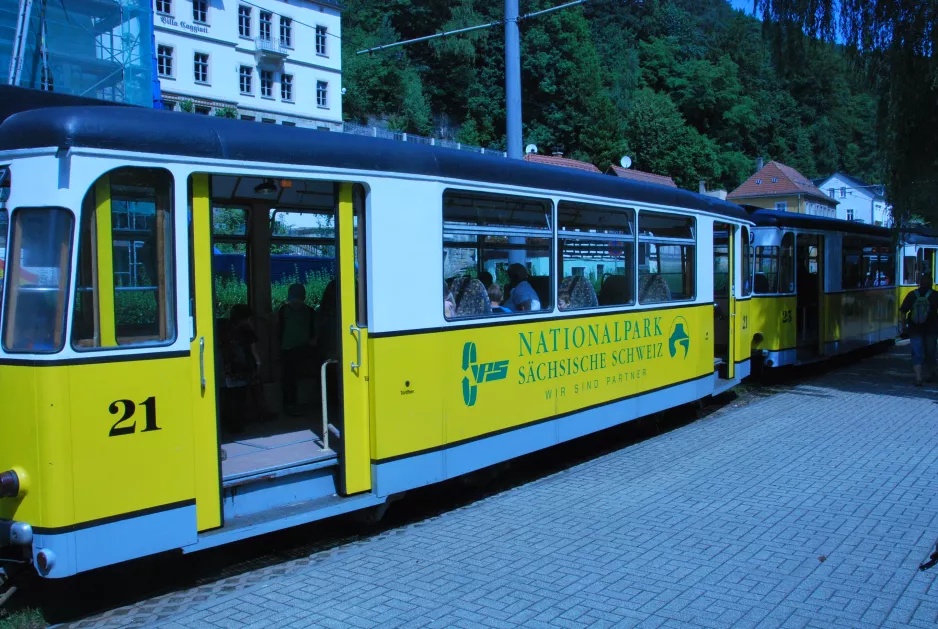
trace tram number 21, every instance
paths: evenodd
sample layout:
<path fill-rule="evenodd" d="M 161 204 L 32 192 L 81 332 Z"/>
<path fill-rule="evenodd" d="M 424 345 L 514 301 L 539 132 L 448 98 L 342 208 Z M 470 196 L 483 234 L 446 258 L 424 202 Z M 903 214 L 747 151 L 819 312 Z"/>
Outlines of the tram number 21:
<path fill-rule="evenodd" d="M 135 415 L 137 406 L 133 401 L 124 399 L 114 401 L 110 404 L 108 410 L 111 415 L 115 415 L 122 414 L 119 420 L 114 424 L 110 430 L 109 435 L 111 437 L 133 434 L 136 432 L 136 421 L 128 425 L 123 425 Z M 156 410 L 156 398 L 152 396 L 139 403 L 145 408 L 145 428 L 139 432 L 147 432 L 161 430 L 157 425 Z"/>
<path fill-rule="evenodd" d="M 793 321 L 792 312 L 791 310 L 783 310 L 782 313 L 782 323 L 790 323 Z"/>

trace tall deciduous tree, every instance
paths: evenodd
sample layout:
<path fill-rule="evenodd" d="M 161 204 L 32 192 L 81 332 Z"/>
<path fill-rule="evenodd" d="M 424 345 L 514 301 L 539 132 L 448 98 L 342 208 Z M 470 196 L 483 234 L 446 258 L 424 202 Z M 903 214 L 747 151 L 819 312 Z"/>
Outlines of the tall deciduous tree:
<path fill-rule="evenodd" d="M 932 0 L 753 0 L 777 43 L 791 38 L 792 25 L 829 42 L 842 41 L 866 67 L 875 81 L 879 95 L 878 109 L 879 141 L 891 199 L 897 211 L 907 216 L 916 213 L 938 219 L 934 198 L 938 190 L 938 142 L 932 140 L 938 128 L 938 60 L 936 56 L 938 40 L 938 3 Z"/>

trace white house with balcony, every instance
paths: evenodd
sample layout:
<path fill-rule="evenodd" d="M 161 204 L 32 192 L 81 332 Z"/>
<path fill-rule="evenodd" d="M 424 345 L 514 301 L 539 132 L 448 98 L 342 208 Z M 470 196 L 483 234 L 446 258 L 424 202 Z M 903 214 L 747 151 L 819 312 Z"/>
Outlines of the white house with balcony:
<path fill-rule="evenodd" d="M 170 109 L 191 108 L 194 113 L 213 115 L 220 109 L 246 120 L 329 130 L 342 130 L 341 23 L 340 4 L 332 0 L 155 0 L 154 24 L 157 67 L 164 107 Z"/>
<path fill-rule="evenodd" d="M 814 180 L 815 185 L 828 196 L 838 201 L 837 212 L 837 218 L 857 222 L 888 227 L 892 227 L 892 207 L 888 203 L 884 193 L 884 186 L 880 184 L 871 185 L 861 180 L 843 173 L 838 172 L 826 178 Z"/>

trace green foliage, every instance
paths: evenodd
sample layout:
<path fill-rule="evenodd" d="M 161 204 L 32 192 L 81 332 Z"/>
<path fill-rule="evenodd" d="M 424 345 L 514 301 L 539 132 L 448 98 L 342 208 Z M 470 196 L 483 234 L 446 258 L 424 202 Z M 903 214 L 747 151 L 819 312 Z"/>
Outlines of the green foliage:
<path fill-rule="evenodd" d="M 238 111 L 236 107 L 230 105 L 223 107 L 219 108 L 215 108 L 214 116 L 231 119 L 238 119 Z"/>
<path fill-rule="evenodd" d="M 286 303 L 289 286 L 295 283 L 300 283 L 304 285 L 306 292 L 306 304 L 313 308 L 318 308 L 322 300 L 322 296 L 326 287 L 333 278 L 329 274 L 319 273 L 308 273 L 302 279 L 298 271 L 291 276 L 287 276 L 271 285 L 272 311 L 277 312 L 282 305 Z M 236 277 L 215 276 L 215 290 L 216 300 L 215 317 L 220 319 L 229 317 L 232 305 L 248 303 L 248 288 L 246 283 Z"/>
<path fill-rule="evenodd" d="M 3 615 L 3 610 L 0 610 L 0 629 L 44 629 L 47 625 L 40 610 L 30 609 L 26 609 L 13 612 L 8 615 Z"/>
<path fill-rule="evenodd" d="M 192 100 L 185 99 L 179 102 L 179 107 L 181 111 L 188 113 L 194 113 L 194 104 Z"/>
<path fill-rule="evenodd" d="M 841 170 L 872 181 L 881 181 L 884 173 L 872 87 L 866 76 L 839 47 L 789 36 L 783 45 L 755 18 L 733 10 L 725 0 L 647 0 L 643 2 L 594 1 L 521 22 L 523 142 L 537 144 L 543 153 L 559 148 L 568 156 L 592 162 L 603 170 L 629 153 L 638 169 L 670 175 L 683 187 L 696 190 L 698 179 L 731 190 L 752 174 L 757 157 L 782 160 L 811 178 Z M 354 54 L 368 47 L 502 19 L 503 4 L 471 0 L 349 0 L 343 26 L 345 110 L 346 118 L 363 122 L 382 118 L 392 129 L 451 138 L 468 144 L 505 147 L 504 36 L 499 27 L 365 55 Z M 528 0 L 521 11 L 527 13 L 557 5 L 549 0 Z"/>

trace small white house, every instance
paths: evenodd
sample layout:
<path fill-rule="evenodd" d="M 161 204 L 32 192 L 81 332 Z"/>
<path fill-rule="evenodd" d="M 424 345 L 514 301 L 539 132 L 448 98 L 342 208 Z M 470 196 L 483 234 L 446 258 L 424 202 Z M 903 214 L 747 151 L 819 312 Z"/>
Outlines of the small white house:
<path fill-rule="evenodd" d="M 874 225 L 890 227 L 892 223 L 891 207 L 886 200 L 884 193 L 884 186 L 880 184 L 871 185 L 861 180 L 842 173 L 838 172 L 826 178 L 814 180 L 815 185 L 831 198 L 835 199 L 840 203 L 837 207 L 837 218 Z"/>
<path fill-rule="evenodd" d="M 219 109 L 237 109 L 238 117 L 246 120 L 341 131 L 342 118 L 341 29 L 340 4 L 334 0 L 155 0 L 154 23 L 157 68 L 164 108 L 179 109 L 182 103 L 191 102 L 195 113 L 212 115 Z"/>

